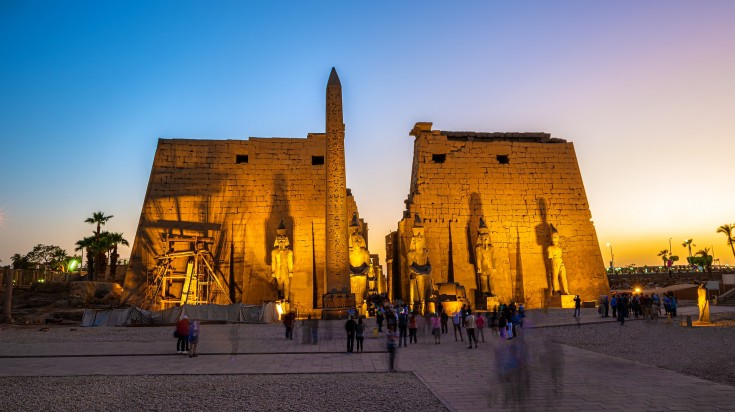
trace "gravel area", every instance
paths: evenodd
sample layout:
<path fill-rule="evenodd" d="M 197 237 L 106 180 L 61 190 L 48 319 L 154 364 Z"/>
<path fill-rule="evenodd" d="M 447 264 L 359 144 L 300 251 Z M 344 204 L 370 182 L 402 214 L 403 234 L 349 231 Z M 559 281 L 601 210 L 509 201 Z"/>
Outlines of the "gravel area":
<path fill-rule="evenodd" d="M 538 329 L 543 335 L 559 343 L 613 356 L 640 362 L 726 384 L 735 385 L 735 322 L 721 317 L 719 321 L 711 326 L 687 327 L 679 325 L 683 318 L 676 318 L 669 324 L 666 320 L 650 321 L 631 321 L 622 326 L 618 323 L 592 324 L 579 327 L 571 326 Z"/>
<path fill-rule="evenodd" d="M 313 410 L 346 411 L 361 411 L 387 409 L 385 405 L 395 405 L 400 398 L 400 411 L 447 411 L 425 385 L 411 373 L 353 373 L 347 374 L 224 375 L 146 376 L 25 377 L 21 378 L 0 378 L 4 394 L 0 399 L 0 411 L 107 411 L 130 410 L 161 411 L 167 410 L 186 411 L 204 410 L 223 411 L 247 410 L 268 411 L 309 411 Z"/>

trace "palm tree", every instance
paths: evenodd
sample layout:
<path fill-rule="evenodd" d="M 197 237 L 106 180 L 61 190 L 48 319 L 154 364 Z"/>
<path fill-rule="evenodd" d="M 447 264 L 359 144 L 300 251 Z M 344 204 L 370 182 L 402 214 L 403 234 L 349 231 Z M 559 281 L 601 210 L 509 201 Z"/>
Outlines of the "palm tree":
<path fill-rule="evenodd" d="M 727 239 L 726 243 L 730 246 L 734 257 L 735 255 L 735 224 L 726 224 L 719 227 L 716 231 L 716 233 L 724 233 Z"/>
<path fill-rule="evenodd" d="M 683 247 L 688 247 L 689 256 L 691 259 L 692 255 L 692 246 L 696 246 L 695 247 L 697 246 L 691 242 L 693 242 L 693 239 L 689 238 L 691 239 L 686 239 L 682 244 Z"/>
<path fill-rule="evenodd" d="M 27 269 L 27 268 L 29 264 L 27 257 L 16 253 L 11 258 L 13 269 Z"/>
<path fill-rule="evenodd" d="M 711 271 L 711 265 L 714 258 L 709 254 L 710 248 L 705 247 L 705 248 L 696 252 L 694 260 L 695 264 L 700 265 L 698 266 L 706 267 L 708 271 Z"/>
<path fill-rule="evenodd" d="M 666 266 L 668 259 L 668 255 L 669 251 L 668 249 L 664 249 L 657 254 L 657 256 L 661 257 L 663 262 L 663 265 Z"/>
<path fill-rule="evenodd" d="M 75 252 L 81 250 L 87 252 L 87 268 L 89 280 L 93 280 L 94 275 L 93 271 L 95 260 L 94 252 L 96 252 L 95 248 L 96 246 L 96 238 L 93 236 L 88 236 L 76 242 Z M 80 269 L 80 275 L 81 273 L 81 267 Z"/>
<path fill-rule="evenodd" d="M 105 253 L 108 251 L 102 247 L 104 245 L 100 244 L 101 238 L 101 227 L 109 220 L 115 216 L 112 215 L 106 216 L 103 211 L 93 212 L 92 217 L 86 219 L 85 223 L 96 224 L 95 241 L 98 242 L 95 259 L 96 265 L 94 269 L 95 274 L 99 275 L 100 274 L 104 275 L 104 270 L 106 266 L 106 260 Z M 88 268 L 88 270 L 92 270 L 92 268 Z"/>
<path fill-rule="evenodd" d="M 103 232 L 95 242 L 94 248 L 96 253 L 95 266 L 95 274 L 104 278 L 107 266 L 108 258 L 108 253 L 112 248 L 113 245 L 108 232 Z"/>
<path fill-rule="evenodd" d="M 112 250 L 110 256 L 110 275 L 114 282 L 114 279 L 116 274 L 116 270 L 118 263 L 118 245 L 121 244 L 125 246 L 129 246 L 129 242 L 124 238 L 122 233 L 112 232 L 114 233 L 108 233 L 108 238 L 112 245 Z"/>

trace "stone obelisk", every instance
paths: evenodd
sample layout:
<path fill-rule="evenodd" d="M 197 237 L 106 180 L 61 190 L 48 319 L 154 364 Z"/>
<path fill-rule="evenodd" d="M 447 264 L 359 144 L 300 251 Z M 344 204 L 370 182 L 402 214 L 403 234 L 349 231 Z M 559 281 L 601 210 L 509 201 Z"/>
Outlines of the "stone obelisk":
<path fill-rule="evenodd" d="M 327 184 L 326 189 L 326 292 L 349 293 L 348 227 L 347 222 L 345 161 L 344 139 L 345 135 L 345 127 L 343 121 L 342 92 L 340 80 L 335 69 L 332 68 L 327 85 L 326 102 L 326 150 L 325 159 Z"/>

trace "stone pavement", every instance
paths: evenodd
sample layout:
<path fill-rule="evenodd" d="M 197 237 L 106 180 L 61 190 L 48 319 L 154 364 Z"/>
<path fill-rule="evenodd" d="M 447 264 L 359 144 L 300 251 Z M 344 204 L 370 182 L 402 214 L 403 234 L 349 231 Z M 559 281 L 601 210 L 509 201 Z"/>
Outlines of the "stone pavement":
<path fill-rule="evenodd" d="M 550 344 L 543 339 L 544 328 L 521 330 L 521 337 L 507 341 L 494 337 L 486 330 L 485 343 L 480 342 L 478 349 L 468 349 L 465 342 L 455 342 L 452 333 L 442 335 L 442 343 L 437 346 L 422 328 L 419 332 L 419 343 L 400 348 L 398 354 L 398 369 L 418 376 L 450 410 L 461 411 L 484 410 L 647 410 L 733 410 L 735 388 L 652 366 L 566 346 Z M 171 337 L 172 327 L 140 328 L 81 328 L 55 327 L 46 332 L 38 332 L 38 328 L 21 332 L 4 330 L 0 347 L 0 376 L 158 375 L 199 374 L 272 374 L 362 372 L 384 372 L 388 369 L 384 337 L 366 337 L 364 354 L 346 354 L 341 321 L 321 322 L 321 341 L 316 345 L 302 343 L 303 335 L 298 327 L 292 341 L 283 339 L 282 325 L 203 325 L 198 358 L 175 354 L 175 339 Z M 547 316 L 540 312 L 529 315 L 529 322 L 537 326 L 572 325 L 576 323 L 569 310 L 550 310 Z M 580 320 L 581 324 L 602 321 L 592 309 L 587 309 Z"/>

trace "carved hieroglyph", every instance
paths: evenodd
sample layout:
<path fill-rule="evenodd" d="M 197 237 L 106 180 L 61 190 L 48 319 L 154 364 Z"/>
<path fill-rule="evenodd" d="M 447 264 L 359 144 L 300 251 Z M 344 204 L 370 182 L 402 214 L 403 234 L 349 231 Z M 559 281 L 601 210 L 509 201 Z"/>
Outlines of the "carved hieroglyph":
<path fill-rule="evenodd" d="M 343 120 L 341 83 L 335 69 L 332 68 L 327 87 L 326 112 L 326 151 L 325 158 L 327 187 L 326 222 L 326 262 L 327 290 L 349 291 L 348 231 L 347 226 L 346 187 L 344 143 L 345 131 Z"/>

